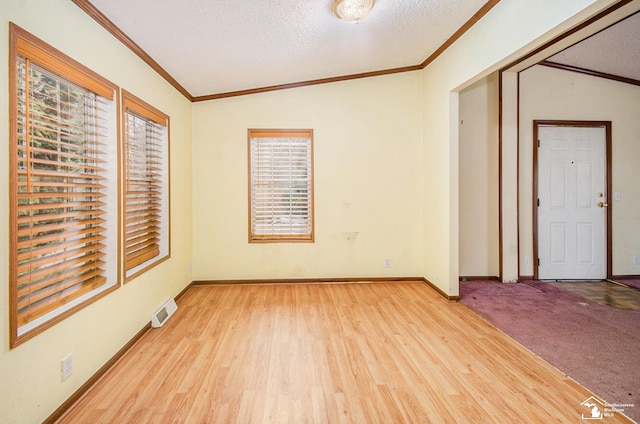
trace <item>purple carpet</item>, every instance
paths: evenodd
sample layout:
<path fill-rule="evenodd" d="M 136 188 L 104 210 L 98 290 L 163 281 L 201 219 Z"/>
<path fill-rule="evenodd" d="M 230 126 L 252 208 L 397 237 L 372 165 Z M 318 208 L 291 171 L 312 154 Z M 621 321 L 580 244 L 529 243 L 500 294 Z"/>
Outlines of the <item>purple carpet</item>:
<path fill-rule="evenodd" d="M 533 281 L 511 284 L 486 281 L 460 282 L 461 302 L 526 347 L 610 404 L 635 404 L 624 409 L 624 414 L 640 423 L 640 310 L 620 310 L 600 305 L 577 295 L 541 282 Z"/>

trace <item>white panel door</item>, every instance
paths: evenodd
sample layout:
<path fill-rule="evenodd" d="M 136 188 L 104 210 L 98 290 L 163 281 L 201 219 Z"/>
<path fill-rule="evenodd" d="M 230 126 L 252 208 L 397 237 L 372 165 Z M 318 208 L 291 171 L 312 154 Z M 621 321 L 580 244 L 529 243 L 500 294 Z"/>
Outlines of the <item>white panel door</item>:
<path fill-rule="evenodd" d="M 538 151 L 538 261 L 538 279 L 606 279 L 606 137 L 605 128 L 583 127 L 539 126 L 538 131 L 539 144 Z"/>

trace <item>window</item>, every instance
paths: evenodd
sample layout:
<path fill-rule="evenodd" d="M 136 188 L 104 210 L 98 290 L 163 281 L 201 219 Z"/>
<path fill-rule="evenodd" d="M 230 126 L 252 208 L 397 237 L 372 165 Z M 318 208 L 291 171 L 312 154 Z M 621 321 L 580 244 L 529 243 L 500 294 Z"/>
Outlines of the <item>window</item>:
<path fill-rule="evenodd" d="M 168 135 L 169 117 L 131 94 L 123 90 L 124 154 L 124 192 L 125 196 L 124 207 L 124 226 L 125 270 L 127 281 L 169 257 L 169 198 L 168 183 L 169 179 L 168 166 L 169 148 Z"/>
<path fill-rule="evenodd" d="M 249 146 L 250 202 L 249 223 L 249 242 L 257 242 L 314 241 L 313 186 L 313 130 L 250 130 L 248 132 Z"/>
<path fill-rule="evenodd" d="M 10 208 L 10 319 L 12 347 L 118 286 L 117 175 L 116 87 L 96 74 L 15 25 L 11 24 L 10 93 Z"/>

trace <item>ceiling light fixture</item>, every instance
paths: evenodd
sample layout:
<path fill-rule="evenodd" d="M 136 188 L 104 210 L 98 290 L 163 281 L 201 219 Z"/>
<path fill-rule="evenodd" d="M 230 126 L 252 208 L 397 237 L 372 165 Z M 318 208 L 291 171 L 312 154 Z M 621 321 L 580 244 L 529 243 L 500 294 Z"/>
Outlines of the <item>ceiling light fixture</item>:
<path fill-rule="evenodd" d="M 358 23 L 368 15 L 372 8 L 375 0 L 334 0 L 332 7 L 333 13 L 339 18 L 350 23 Z"/>

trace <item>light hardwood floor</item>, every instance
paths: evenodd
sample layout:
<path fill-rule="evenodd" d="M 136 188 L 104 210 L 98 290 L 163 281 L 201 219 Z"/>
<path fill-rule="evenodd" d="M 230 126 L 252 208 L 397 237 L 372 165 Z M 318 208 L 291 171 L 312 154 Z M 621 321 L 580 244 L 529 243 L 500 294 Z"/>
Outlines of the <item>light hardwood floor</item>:
<path fill-rule="evenodd" d="M 180 299 L 178 312 L 160 329 L 151 330 L 59 421 L 66 423 L 264 423 L 345 423 L 459 423 L 582 422 L 581 415 L 590 412 L 580 404 L 592 394 L 460 304 L 447 302 L 423 282 L 377 283 L 371 284 L 333 284 L 194 286 Z M 602 422 L 630 422 L 616 413 Z"/>

